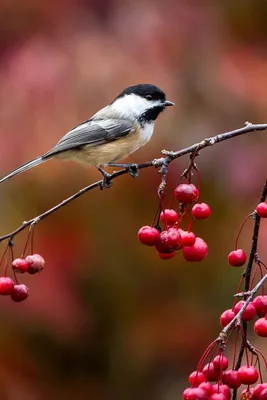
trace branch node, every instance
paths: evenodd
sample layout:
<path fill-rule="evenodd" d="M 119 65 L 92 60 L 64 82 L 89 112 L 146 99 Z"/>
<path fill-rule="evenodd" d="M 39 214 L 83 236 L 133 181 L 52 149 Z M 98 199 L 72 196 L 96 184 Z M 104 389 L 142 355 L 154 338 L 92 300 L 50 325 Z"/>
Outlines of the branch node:
<path fill-rule="evenodd" d="M 158 168 L 162 166 L 165 160 L 165 158 L 161 157 L 163 158 L 155 159 L 152 161 L 152 165 L 156 168 Z"/>
<path fill-rule="evenodd" d="M 163 149 L 161 152 L 162 154 L 168 157 L 172 160 L 172 159 L 176 158 L 176 152 L 172 151 L 170 151 Z"/>
<path fill-rule="evenodd" d="M 34 227 L 34 225 L 36 225 L 39 221 L 40 223 L 41 219 L 40 216 L 37 216 L 37 217 L 33 219 L 30 225 L 30 229 Z M 25 225 L 25 222 L 24 223 Z"/>

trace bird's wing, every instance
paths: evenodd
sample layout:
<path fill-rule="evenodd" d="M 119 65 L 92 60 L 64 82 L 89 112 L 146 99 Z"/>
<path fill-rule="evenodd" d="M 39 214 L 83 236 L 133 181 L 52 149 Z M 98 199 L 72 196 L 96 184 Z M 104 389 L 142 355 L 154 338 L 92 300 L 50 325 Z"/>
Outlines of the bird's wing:
<path fill-rule="evenodd" d="M 122 138 L 128 135 L 132 131 L 136 128 L 134 122 L 128 120 L 116 119 L 108 119 L 104 120 L 98 119 L 100 120 L 89 120 L 79 125 L 66 134 L 56 145 L 52 150 L 43 155 L 43 159 L 49 158 L 54 155 L 74 148 L 78 148 L 82 146 L 87 145 L 94 146 L 99 145 Z"/>

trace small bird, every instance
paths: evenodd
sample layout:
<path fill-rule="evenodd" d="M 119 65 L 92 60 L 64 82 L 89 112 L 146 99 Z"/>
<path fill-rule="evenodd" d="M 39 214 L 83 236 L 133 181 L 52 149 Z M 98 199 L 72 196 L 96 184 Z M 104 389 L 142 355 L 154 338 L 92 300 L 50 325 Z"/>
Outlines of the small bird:
<path fill-rule="evenodd" d="M 155 121 L 161 112 L 168 106 L 174 106 L 173 102 L 167 100 L 164 92 L 156 86 L 151 84 L 140 84 L 133 86 L 129 86 L 116 97 L 113 102 L 100 110 L 90 118 L 72 129 L 58 141 L 55 147 L 43 155 L 24 164 L 11 172 L 0 180 L 0 183 L 16 175 L 34 167 L 50 159 L 55 158 L 67 160 L 73 160 L 86 163 L 89 165 L 97 167 L 105 179 L 109 176 L 103 169 L 106 166 L 115 166 L 128 168 L 132 164 L 116 164 L 116 162 L 125 158 L 129 155 L 137 150 L 149 141 L 153 133 Z"/>

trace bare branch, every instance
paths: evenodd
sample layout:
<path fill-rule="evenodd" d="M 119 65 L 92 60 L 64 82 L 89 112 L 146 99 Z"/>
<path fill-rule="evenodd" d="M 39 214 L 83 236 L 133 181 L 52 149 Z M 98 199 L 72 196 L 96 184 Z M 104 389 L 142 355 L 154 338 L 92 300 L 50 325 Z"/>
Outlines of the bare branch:
<path fill-rule="evenodd" d="M 245 134 L 257 131 L 267 130 L 267 124 L 254 124 L 246 122 L 245 126 L 241 128 L 217 135 L 213 137 L 207 138 L 200 142 L 175 152 L 163 150 L 162 153 L 165 157 L 163 157 L 137 165 L 138 170 L 150 167 L 161 168 L 164 166 L 168 166 L 172 161 L 187 154 L 198 154 L 200 150 L 209 147 L 226 140 Z M 103 187 L 103 180 L 96 181 L 90 185 L 85 187 L 55 206 L 36 217 L 22 223 L 23 224 L 13 231 L 0 237 L 0 242 L 11 239 L 26 228 L 37 223 L 77 198 L 89 191 L 98 187 Z M 109 177 L 109 182 L 129 172 L 128 168 L 113 172 Z"/>

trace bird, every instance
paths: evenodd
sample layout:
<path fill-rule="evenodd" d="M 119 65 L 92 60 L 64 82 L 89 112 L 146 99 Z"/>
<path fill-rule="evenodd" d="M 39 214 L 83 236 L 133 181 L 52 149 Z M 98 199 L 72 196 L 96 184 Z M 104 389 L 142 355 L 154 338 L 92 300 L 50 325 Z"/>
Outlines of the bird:
<path fill-rule="evenodd" d="M 97 112 L 90 118 L 76 126 L 63 136 L 53 148 L 41 156 L 27 162 L 0 179 L 1 183 L 17 175 L 41 164 L 53 158 L 82 162 L 95 167 L 100 171 L 104 179 L 108 179 L 109 174 L 103 169 L 107 166 L 111 166 L 128 168 L 130 173 L 134 174 L 133 164 L 117 164 L 118 160 L 122 160 L 137 150 L 144 145 L 150 140 L 154 130 L 154 124 L 157 118 L 166 107 L 175 105 L 174 103 L 166 99 L 165 93 L 158 87 L 152 84 L 138 84 L 126 88 L 108 105 Z"/>

